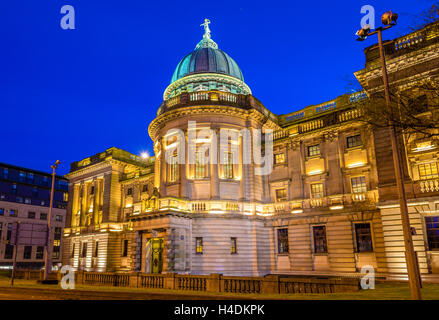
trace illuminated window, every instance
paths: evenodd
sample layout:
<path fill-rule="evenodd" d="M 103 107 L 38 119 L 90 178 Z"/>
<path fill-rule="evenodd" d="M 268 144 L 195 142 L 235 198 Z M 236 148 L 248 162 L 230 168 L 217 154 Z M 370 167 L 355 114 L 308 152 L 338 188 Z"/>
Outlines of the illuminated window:
<path fill-rule="evenodd" d="M 285 162 L 285 154 L 283 153 L 277 153 L 279 154 L 275 154 L 274 163 L 275 164 L 284 164 Z"/>
<path fill-rule="evenodd" d="M 61 215 L 57 215 L 56 214 L 55 219 L 57 222 L 62 222 L 63 220 L 63 216 Z"/>
<path fill-rule="evenodd" d="M 75 252 L 75 243 L 73 243 L 72 248 L 71 254 L 71 258 L 74 258 Z"/>
<path fill-rule="evenodd" d="M 287 196 L 286 189 L 277 189 L 276 192 L 276 201 L 279 202 L 287 201 Z"/>
<path fill-rule="evenodd" d="M 17 217 L 17 212 L 19 212 L 15 209 L 10 209 L 9 216 L 13 217 Z"/>
<path fill-rule="evenodd" d="M 128 188 L 127 191 L 127 195 L 132 195 L 133 193 L 133 189 L 132 188 Z"/>
<path fill-rule="evenodd" d="M 36 215 L 36 213 L 34 212 L 28 212 L 28 218 L 31 219 L 35 219 Z"/>
<path fill-rule="evenodd" d="M 322 198 L 323 196 L 323 184 L 319 183 L 317 184 L 311 184 L 311 197 L 315 199 L 318 198 Z"/>
<path fill-rule="evenodd" d="M 127 257 L 128 255 L 128 241 L 126 238 L 124 241 L 123 239 L 122 255 L 122 257 Z"/>
<path fill-rule="evenodd" d="M 12 184 L 11 194 L 17 194 L 17 185 L 16 184 Z"/>
<path fill-rule="evenodd" d="M 25 260 L 31 259 L 32 253 L 32 246 L 24 246 L 23 257 L 23 259 L 27 259 Z"/>
<path fill-rule="evenodd" d="M 360 176 L 362 177 L 355 177 L 351 179 L 352 191 L 354 194 L 359 193 L 363 193 L 367 192 L 366 181 L 365 176 Z"/>
<path fill-rule="evenodd" d="M 439 250 L 439 216 L 436 216 L 432 217 L 425 217 L 426 226 L 427 232 L 428 244 L 429 250 L 433 251 L 434 250 Z"/>
<path fill-rule="evenodd" d="M 356 246 L 357 252 L 369 252 L 373 251 L 373 248 L 371 230 L 370 223 L 356 223 L 355 226 Z"/>
<path fill-rule="evenodd" d="M 233 153 L 231 152 L 224 152 L 223 167 L 223 171 L 224 179 L 232 179 L 234 178 L 233 167 Z"/>
<path fill-rule="evenodd" d="M 169 170 L 169 182 L 176 182 L 179 178 L 179 174 L 178 155 L 176 151 L 175 151 L 171 157 L 169 158 L 169 162 L 168 166 Z"/>
<path fill-rule="evenodd" d="M 323 253 L 327 253 L 327 248 L 326 231 L 326 227 L 324 226 L 313 226 L 313 233 L 314 249 L 314 253 L 320 254 Z"/>
<path fill-rule="evenodd" d="M 0 216 L 3 216 L 4 214 L 4 208 L 0 208 Z"/>
<path fill-rule="evenodd" d="M 278 246 L 278 253 L 280 254 L 289 252 L 288 235 L 288 229 L 286 228 L 284 229 L 279 229 L 277 230 Z"/>
<path fill-rule="evenodd" d="M 232 237 L 231 240 L 231 254 L 237 254 L 237 239 L 236 237 Z"/>
<path fill-rule="evenodd" d="M 195 179 L 203 179 L 207 178 L 207 160 L 206 162 L 207 152 L 205 151 L 201 152 L 196 152 L 195 167 Z"/>
<path fill-rule="evenodd" d="M 438 177 L 438 172 L 437 163 L 435 162 L 431 163 L 422 164 L 418 166 L 420 179 L 422 180 L 426 180 L 436 178 Z"/>
<path fill-rule="evenodd" d="M 196 237 L 196 254 L 203 254 L 203 238 L 201 237 Z"/>
<path fill-rule="evenodd" d="M 55 227 L 54 234 L 54 240 L 61 240 L 62 232 L 62 228 L 60 227 Z"/>
<path fill-rule="evenodd" d="M 308 157 L 312 157 L 319 156 L 320 154 L 320 145 L 315 145 L 311 146 L 308 146 L 307 149 Z"/>

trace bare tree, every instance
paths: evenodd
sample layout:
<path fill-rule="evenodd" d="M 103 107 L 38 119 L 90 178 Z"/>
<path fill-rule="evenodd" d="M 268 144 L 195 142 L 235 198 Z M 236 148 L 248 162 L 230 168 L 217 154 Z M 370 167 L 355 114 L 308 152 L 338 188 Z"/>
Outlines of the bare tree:
<path fill-rule="evenodd" d="M 382 127 L 395 126 L 397 134 L 403 133 L 410 135 L 415 134 L 419 137 L 428 138 L 435 136 L 439 136 L 439 85 L 438 81 L 432 80 L 427 80 L 405 90 L 397 92 L 391 89 L 391 112 L 387 112 L 385 96 L 383 92 L 377 92 L 357 102 L 357 107 L 361 109 L 363 115 L 362 120 L 370 124 L 374 127 Z"/>
<path fill-rule="evenodd" d="M 421 14 L 415 17 L 413 26 L 409 28 L 413 31 L 419 30 L 432 23 L 438 20 L 439 20 L 439 1 L 434 0 L 436 1 L 428 8 L 422 11 Z"/>

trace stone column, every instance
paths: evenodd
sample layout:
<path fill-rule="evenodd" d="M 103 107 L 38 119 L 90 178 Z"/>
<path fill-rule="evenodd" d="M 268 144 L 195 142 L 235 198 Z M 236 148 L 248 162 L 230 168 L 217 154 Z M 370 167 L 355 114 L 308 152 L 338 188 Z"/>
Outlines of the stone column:
<path fill-rule="evenodd" d="M 245 171 L 245 167 L 243 161 L 243 148 L 244 148 L 243 144 L 243 140 L 242 135 L 240 135 L 239 140 L 239 152 L 240 172 L 240 176 L 241 176 L 239 188 L 239 192 L 238 199 L 239 201 L 243 201 L 244 199 L 245 190 L 244 189 Z"/>
<path fill-rule="evenodd" d="M 187 132 L 186 130 L 185 135 L 184 147 L 185 153 L 184 164 L 180 164 L 179 166 L 180 180 L 180 197 L 184 199 L 188 199 L 188 192 L 187 187 L 188 189 L 187 174 L 188 153 L 188 137 Z"/>
<path fill-rule="evenodd" d="M 213 151 L 215 147 L 216 152 L 216 156 L 215 152 L 211 152 L 210 156 L 211 166 L 210 164 L 211 172 L 210 180 L 211 194 L 211 199 L 215 200 L 220 198 L 219 197 L 219 172 L 218 168 L 219 164 L 219 140 L 218 142 L 219 136 L 219 130 L 220 129 L 217 128 L 213 129 L 217 135 L 212 136 L 211 149 Z"/>
<path fill-rule="evenodd" d="M 159 171 L 160 183 L 159 190 L 162 197 L 166 197 L 166 185 L 167 177 L 166 170 L 167 166 L 166 159 L 166 152 L 165 147 L 163 141 L 161 141 L 160 144 L 160 173 Z"/>

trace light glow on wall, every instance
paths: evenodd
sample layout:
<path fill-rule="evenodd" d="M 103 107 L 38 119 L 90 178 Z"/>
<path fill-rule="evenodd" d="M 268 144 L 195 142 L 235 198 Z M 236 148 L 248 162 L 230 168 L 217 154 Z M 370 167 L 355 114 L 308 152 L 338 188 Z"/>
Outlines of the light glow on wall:
<path fill-rule="evenodd" d="M 358 163 L 353 163 L 348 165 L 348 168 L 355 168 L 364 166 L 366 164 L 363 162 L 356 162 Z"/>
<path fill-rule="evenodd" d="M 309 176 L 321 174 L 324 172 L 322 170 L 318 169 L 319 170 L 315 170 L 308 172 L 308 174 Z"/>
<path fill-rule="evenodd" d="M 296 210 L 292 210 L 291 213 L 294 214 L 298 214 L 303 213 L 303 209 L 294 209 Z"/>
<path fill-rule="evenodd" d="M 344 208 L 344 206 L 342 205 L 335 205 L 337 206 L 332 206 L 328 208 L 331 210 L 340 210 Z"/>

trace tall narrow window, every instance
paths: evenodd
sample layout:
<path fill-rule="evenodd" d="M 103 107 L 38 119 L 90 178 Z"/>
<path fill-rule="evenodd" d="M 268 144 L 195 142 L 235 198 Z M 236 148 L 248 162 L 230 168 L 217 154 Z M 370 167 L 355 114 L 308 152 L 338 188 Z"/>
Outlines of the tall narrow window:
<path fill-rule="evenodd" d="M 14 246 L 9 244 L 6 244 L 5 247 L 4 259 L 12 259 L 13 255 Z"/>
<path fill-rule="evenodd" d="M 224 152 L 223 171 L 224 179 L 232 179 L 234 178 L 233 167 L 233 153 L 231 152 Z"/>
<path fill-rule="evenodd" d="M 203 254 L 203 238 L 201 237 L 196 237 L 196 254 Z"/>
<path fill-rule="evenodd" d="M 356 194 L 360 193 L 364 193 L 367 192 L 366 181 L 366 180 L 365 176 L 361 176 L 359 177 L 355 177 L 351 179 L 352 189 L 352 193 Z"/>
<path fill-rule="evenodd" d="M 24 248 L 23 255 L 23 259 L 29 260 L 30 258 L 31 260 L 32 252 L 32 246 L 25 246 Z"/>
<path fill-rule="evenodd" d="M 81 253 L 82 258 L 88 257 L 87 256 L 87 242 L 83 242 L 82 247 L 82 255 Z"/>
<path fill-rule="evenodd" d="M 231 254 L 237 254 L 237 239 L 236 237 L 232 237 L 231 240 Z"/>
<path fill-rule="evenodd" d="M 286 228 L 282 229 L 278 229 L 277 231 L 278 241 L 278 253 L 280 254 L 287 253 L 289 252 L 288 235 L 288 229 Z"/>
<path fill-rule="evenodd" d="M 44 247 L 42 246 L 38 246 L 36 252 L 36 259 L 38 260 L 42 260 L 44 256 Z"/>
<path fill-rule="evenodd" d="M 99 251 L 99 241 L 96 241 L 95 244 L 94 252 L 93 257 L 98 257 Z"/>
<path fill-rule="evenodd" d="M 72 244 L 71 258 L 74 258 L 75 252 L 75 243 Z"/>
<path fill-rule="evenodd" d="M 320 254 L 325 253 L 327 253 L 327 246 L 326 231 L 326 227 L 324 226 L 313 226 L 313 233 L 314 249 L 314 253 Z"/>
<path fill-rule="evenodd" d="M 174 182 L 178 181 L 179 177 L 179 172 L 178 155 L 176 151 L 175 151 L 171 157 L 169 159 L 169 165 L 168 163 L 169 169 L 169 182 Z"/>
<path fill-rule="evenodd" d="M 438 177 L 438 170 L 437 163 L 435 162 L 430 163 L 422 164 L 418 166 L 420 179 L 423 180 L 433 179 Z"/>
<path fill-rule="evenodd" d="M 195 166 L 195 179 L 203 179 L 207 178 L 207 164 L 206 159 L 207 153 L 206 151 L 202 151 L 202 152 L 197 151 L 196 153 Z"/>
<path fill-rule="evenodd" d="M 371 230 L 370 223 L 359 223 L 355 224 L 355 231 L 357 248 L 357 252 L 369 252 L 373 251 L 373 248 Z"/>
<path fill-rule="evenodd" d="M 425 217 L 427 234 L 428 242 L 428 246 L 430 251 L 439 250 L 439 216 L 436 216 L 432 217 Z"/>
<path fill-rule="evenodd" d="M 127 257 L 128 255 L 128 240 L 126 239 L 124 240 L 123 241 L 122 256 L 123 257 Z"/>

